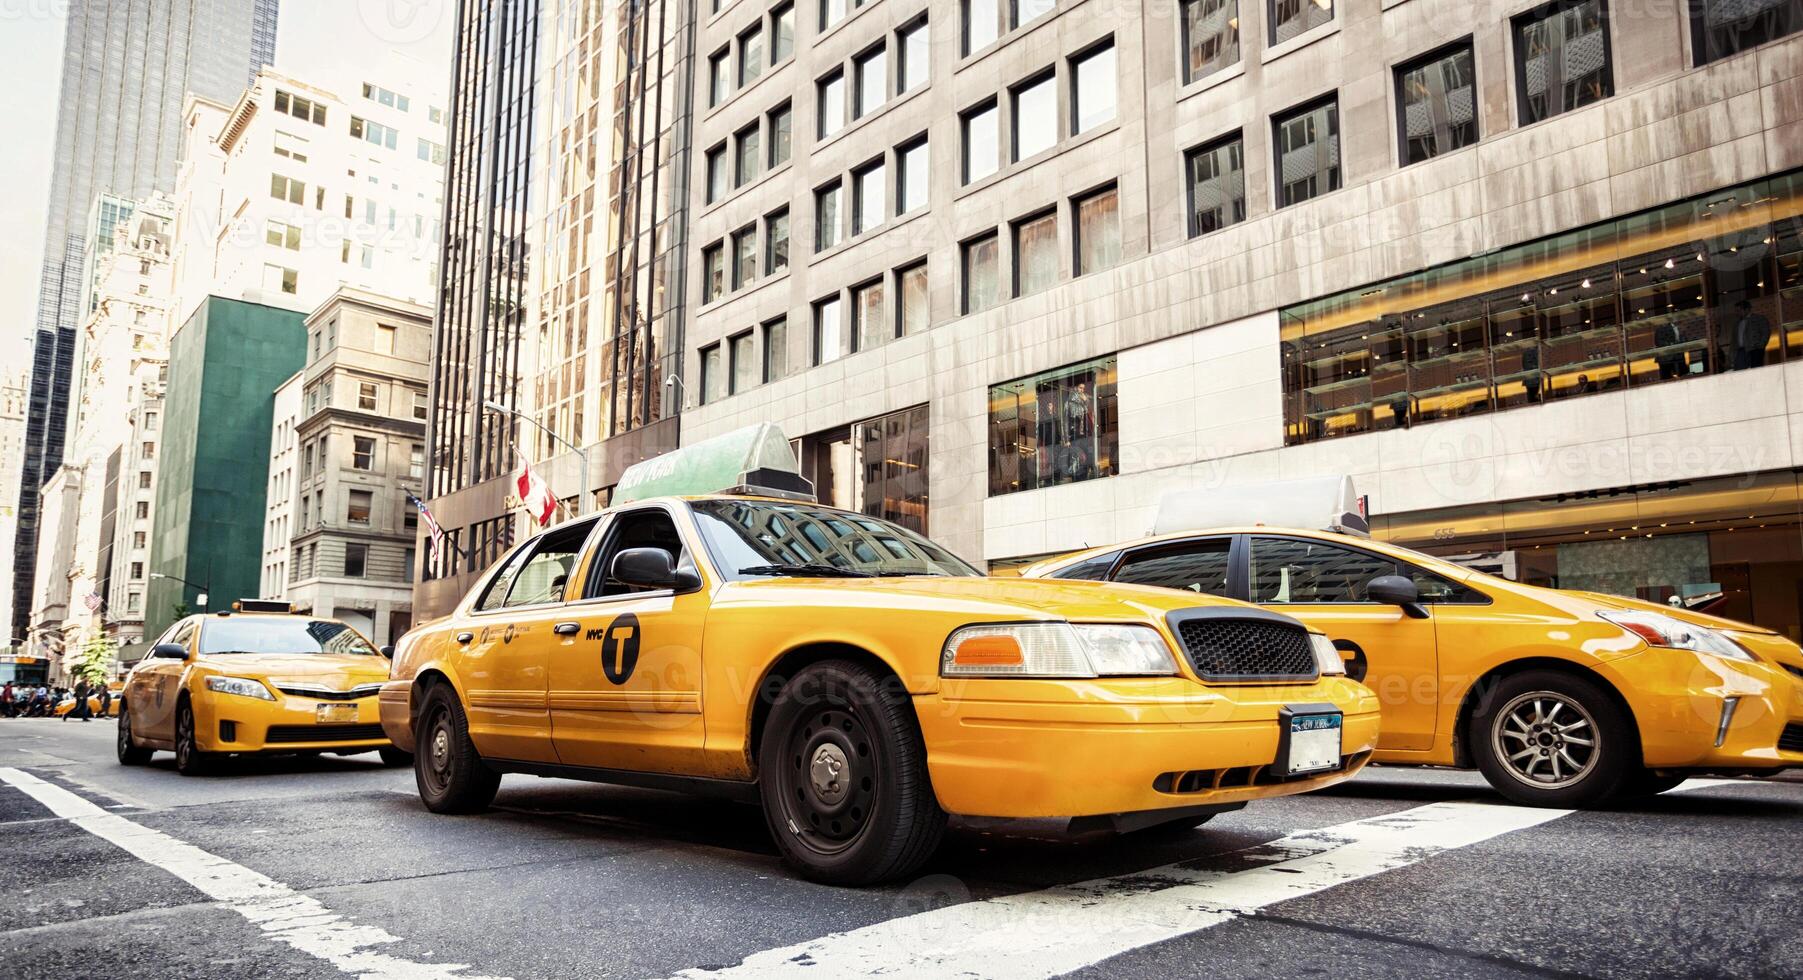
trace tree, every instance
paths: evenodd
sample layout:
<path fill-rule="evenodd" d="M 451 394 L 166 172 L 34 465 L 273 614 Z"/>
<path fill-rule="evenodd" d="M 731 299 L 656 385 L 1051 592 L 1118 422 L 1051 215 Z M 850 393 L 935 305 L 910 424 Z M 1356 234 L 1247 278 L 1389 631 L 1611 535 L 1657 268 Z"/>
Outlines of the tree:
<path fill-rule="evenodd" d="M 113 642 L 104 630 L 92 630 L 78 651 L 73 654 L 66 665 L 72 679 L 86 680 L 91 684 L 103 683 L 112 672 L 116 650 Z"/>

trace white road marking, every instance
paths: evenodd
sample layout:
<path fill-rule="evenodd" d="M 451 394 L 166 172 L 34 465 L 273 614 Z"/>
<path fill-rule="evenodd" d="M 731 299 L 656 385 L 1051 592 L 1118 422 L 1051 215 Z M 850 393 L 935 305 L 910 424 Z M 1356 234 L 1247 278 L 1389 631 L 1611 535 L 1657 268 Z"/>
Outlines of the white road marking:
<path fill-rule="evenodd" d="M 0 780 L 25 792 L 61 818 L 117 846 L 141 860 L 172 874 L 259 927 L 266 935 L 301 952 L 324 960 L 343 972 L 368 980 L 500 980 L 461 973 L 468 965 L 423 963 L 392 956 L 371 948 L 402 941 L 378 927 L 358 925 L 315 900 L 257 872 L 108 811 L 67 790 L 15 768 L 0 768 Z"/>

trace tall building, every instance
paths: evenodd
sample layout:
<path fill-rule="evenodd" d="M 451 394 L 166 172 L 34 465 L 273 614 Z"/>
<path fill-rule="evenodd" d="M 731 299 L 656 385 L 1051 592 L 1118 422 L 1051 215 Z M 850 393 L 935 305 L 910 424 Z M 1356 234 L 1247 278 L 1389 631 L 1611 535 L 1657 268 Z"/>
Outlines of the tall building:
<path fill-rule="evenodd" d="M 17 501 L 20 473 L 24 454 L 27 405 L 30 382 L 29 371 L 8 367 L 0 376 L 0 555 L 11 555 L 18 527 Z M 0 602 L 11 603 L 13 596 L 14 565 L 9 561 L 0 561 Z M 9 632 L 0 647 L 12 648 L 21 637 L 10 619 L 5 624 Z"/>
<path fill-rule="evenodd" d="M 989 567 L 1146 534 L 1164 492 L 1349 473 L 1368 495 L 1375 535 L 1541 582 L 1684 603 L 1803 633 L 1803 418 L 1787 405 L 1803 374 L 1803 24 L 1796 3 L 1668 2 L 1621 12 L 1606 0 L 1531 5 L 1503 0 L 1203 0 L 1155 5 L 886 0 L 867 4 L 730 4 L 699 26 L 690 238 L 699 257 L 687 279 L 685 443 L 753 421 L 776 421 L 798 440 L 824 497 L 905 520 Z"/>
<path fill-rule="evenodd" d="M 303 368 L 277 387 L 273 393 L 272 424 L 267 475 L 265 521 L 263 529 L 263 559 L 259 597 L 274 600 L 287 600 L 291 562 L 299 447 L 296 432 L 303 404 L 302 397 Z"/>
<path fill-rule="evenodd" d="M 176 319 L 180 322 L 207 296 L 223 296 L 308 314 L 345 284 L 429 305 L 437 290 L 445 131 L 442 91 L 399 60 L 378 72 L 355 78 L 305 81 L 263 69 L 229 108 L 196 96 L 187 102 L 184 158 L 177 182 L 178 234 Z"/>
<path fill-rule="evenodd" d="M 265 555 L 276 556 L 285 542 L 286 556 L 266 559 L 266 565 L 288 564 L 283 595 L 297 610 L 349 622 L 380 645 L 390 643 L 411 626 L 417 511 L 407 498 L 423 490 L 431 309 L 348 287 L 337 292 L 306 319 L 308 355 L 301 372 L 290 446 L 271 445 L 272 493 L 286 492 L 286 515 L 270 504 L 275 523 L 286 527 L 286 542 L 265 541 Z M 292 481 L 275 481 L 275 473 L 291 471 Z M 279 402 L 292 383 L 277 392 Z"/>
<path fill-rule="evenodd" d="M 136 200 L 172 190 L 176 169 L 182 100 L 189 91 L 218 99 L 233 98 L 253 71 L 272 60 L 278 1 L 152 0 L 130 3 L 103 3 L 75 0 L 68 5 L 55 151 L 52 164 L 23 463 L 20 476 L 11 617 L 13 633 L 22 634 L 29 620 L 32 584 L 38 557 L 38 489 L 61 464 L 68 427 L 66 418 L 84 286 L 83 219 L 97 194 L 108 193 Z"/>
<path fill-rule="evenodd" d="M 415 606 L 422 618 L 447 611 L 473 575 L 512 539 L 514 521 L 500 507 L 521 427 L 511 418 L 487 411 L 487 403 L 519 406 L 522 334 L 532 279 L 528 213 L 540 43 L 539 0 L 472 0 L 461 4 L 454 47 L 440 285 L 432 347 L 426 482 L 428 503 L 453 540 L 444 566 L 432 569 L 415 590 Z"/>

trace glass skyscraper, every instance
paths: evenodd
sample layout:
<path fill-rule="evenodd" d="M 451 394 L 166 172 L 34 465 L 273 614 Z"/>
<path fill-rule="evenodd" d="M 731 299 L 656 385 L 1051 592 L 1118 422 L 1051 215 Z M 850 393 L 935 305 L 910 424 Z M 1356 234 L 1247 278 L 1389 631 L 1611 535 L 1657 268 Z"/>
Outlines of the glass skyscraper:
<path fill-rule="evenodd" d="M 104 193 L 137 200 L 174 189 L 183 97 L 190 92 L 230 104 L 258 69 L 272 62 L 279 0 L 141 0 L 131 3 L 73 0 L 69 4 L 38 310 L 19 501 L 10 637 L 23 637 L 27 631 L 37 554 L 40 487 L 61 465 L 67 429 L 71 370 L 84 290 L 86 219 L 96 196 Z"/>

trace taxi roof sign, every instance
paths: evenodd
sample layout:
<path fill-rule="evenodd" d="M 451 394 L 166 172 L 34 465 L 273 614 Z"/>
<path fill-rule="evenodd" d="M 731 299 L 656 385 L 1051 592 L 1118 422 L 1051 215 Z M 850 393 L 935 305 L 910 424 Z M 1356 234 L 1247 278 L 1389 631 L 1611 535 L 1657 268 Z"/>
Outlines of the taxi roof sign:
<path fill-rule="evenodd" d="M 771 423 L 759 423 L 670 451 L 628 467 L 616 485 L 611 503 L 620 504 L 659 496 L 681 496 L 721 493 L 749 493 L 814 501 L 814 486 L 801 476 L 794 452 L 780 428 Z"/>
<path fill-rule="evenodd" d="M 1155 535 L 1212 528 L 1254 525 L 1316 529 L 1369 536 L 1369 525 L 1350 475 L 1268 482 L 1216 489 L 1174 490 L 1163 497 L 1151 532 Z"/>

